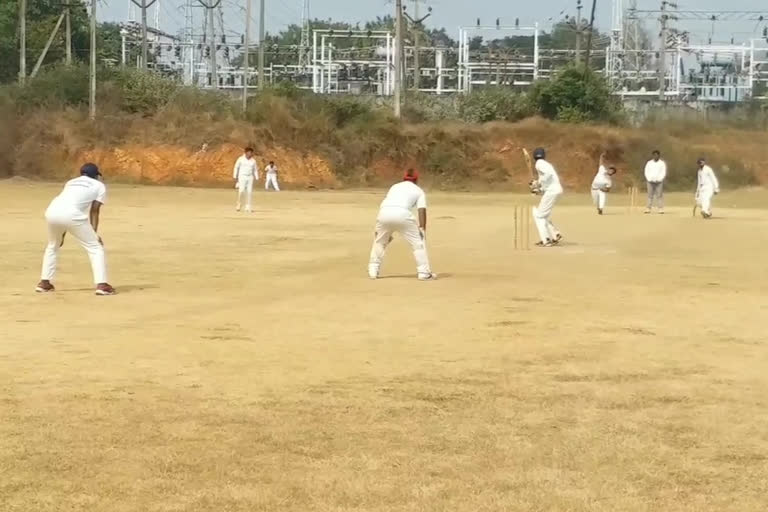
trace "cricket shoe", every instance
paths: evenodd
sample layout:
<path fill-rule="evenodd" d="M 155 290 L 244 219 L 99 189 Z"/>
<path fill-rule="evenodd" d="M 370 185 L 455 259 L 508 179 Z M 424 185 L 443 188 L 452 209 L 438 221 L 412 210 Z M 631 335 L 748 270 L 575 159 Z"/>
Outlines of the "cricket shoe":
<path fill-rule="evenodd" d="M 53 292 L 55 289 L 54 285 L 47 280 L 41 280 L 38 284 L 35 289 L 36 292 L 41 293 Z"/>
<path fill-rule="evenodd" d="M 418 276 L 418 280 L 421 281 L 432 281 L 437 280 L 438 276 L 436 273 L 432 272 L 428 274 L 419 274 Z"/>
<path fill-rule="evenodd" d="M 651 213 L 651 209 L 649 208 L 645 210 L 644 209 L 644 214 L 649 214 Z"/>
<path fill-rule="evenodd" d="M 558 245 L 563 239 L 562 235 L 561 234 L 557 234 L 557 235 L 552 241 L 552 245 Z"/>
<path fill-rule="evenodd" d="M 603 209 L 599 208 L 597 209 L 598 215 L 603 215 Z"/>
<path fill-rule="evenodd" d="M 96 289 L 95 294 L 101 296 L 106 296 L 113 295 L 117 292 L 112 286 L 107 283 L 98 284 Z"/>
<path fill-rule="evenodd" d="M 538 247 L 553 247 L 554 245 L 553 241 L 551 239 L 547 239 L 546 242 L 544 242 L 540 241 L 535 244 Z"/>

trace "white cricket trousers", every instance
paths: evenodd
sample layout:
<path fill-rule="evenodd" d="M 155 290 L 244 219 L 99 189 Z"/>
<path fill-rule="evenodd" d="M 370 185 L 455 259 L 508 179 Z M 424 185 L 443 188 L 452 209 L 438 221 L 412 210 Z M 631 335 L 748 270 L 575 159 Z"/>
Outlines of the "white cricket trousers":
<path fill-rule="evenodd" d="M 42 267 L 41 280 L 52 280 L 56 272 L 58 255 L 64 234 L 69 233 L 76 239 L 87 252 L 91 264 L 94 284 L 108 283 L 104 248 L 99 242 L 98 236 L 91 225 L 87 220 L 74 220 L 72 214 L 65 212 L 54 212 L 46 212 L 46 216 L 48 235 L 48 243 L 45 250 Z"/>
<path fill-rule="evenodd" d="M 559 191 L 545 192 L 542 197 L 538 206 L 533 208 L 533 217 L 541 242 L 545 244 L 548 240 L 555 240 L 560 233 L 551 221 L 551 216 L 554 205 L 562 192 L 558 190 Z"/>
<path fill-rule="evenodd" d="M 710 189 L 701 189 L 697 195 L 696 202 L 700 207 L 702 212 L 708 215 L 712 213 L 711 212 L 712 199 L 714 195 L 714 191 Z"/>
<path fill-rule="evenodd" d="M 277 174 L 268 174 L 270 173 L 266 174 L 265 186 L 265 190 L 269 190 L 271 184 L 273 186 L 274 190 L 279 192 L 280 190 L 278 183 L 277 176 Z"/>
<path fill-rule="evenodd" d="M 251 211 L 252 207 L 252 195 L 254 179 L 251 175 L 250 177 L 240 177 L 238 180 L 238 192 L 237 209 L 239 210 L 244 202 L 246 211 Z"/>
<path fill-rule="evenodd" d="M 394 233 L 400 233 L 407 242 L 411 245 L 417 266 L 418 277 L 429 277 L 431 273 L 425 242 L 423 238 L 420 230 L 415 220 L 411 219 L 399 222 L 384 222 L 377 220 L 374 240 L 370 256 L 369 267 L 369 275 L 372 279 L 378 277 L 381 264 L 387 247 L 392 242 Z"/>
<path fill-rule="evenodd" d="M 592 189 L 592 196 L 594 204 L 600 209 L 604 209 L 606 204 L 607 193 L 601 190 L 597 189 Z"/>

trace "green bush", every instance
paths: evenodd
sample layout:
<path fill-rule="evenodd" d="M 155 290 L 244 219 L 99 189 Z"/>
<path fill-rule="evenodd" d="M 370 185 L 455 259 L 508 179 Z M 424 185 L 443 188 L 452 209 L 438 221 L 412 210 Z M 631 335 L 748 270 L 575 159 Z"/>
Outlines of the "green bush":
<path fill-rule="evenodd" d="M 481 123 L 493 121 L 507 121 L 511 122 L 518 121 L 535 113 L 528 98 L 525 94 L 513 90 L 502 88 L 486 88 L 460 97 L 458 110 L 460 118 L 466 122 Z"/>
<path fill-rule="evenodd" d="M 120 92 L 122 101 L 120 106 L 120 110 L 133 113 L 152 114 L 166 105 L 172 98 L 179 88 L 177 82 L 160 76 L 156 74 L 133 69 L 126 69 L 114 73 L 110 78 Z"/>
<path fill-rule="evenodd" d="M 622 109 L 620 101 L 613 95 L 605 79 L 593 71 L 578 65 L 572 65 L 558 72 L 551 81 L 538 81 L 532 89 L 530 95 L 531 102 L 537 112 L 546 118 L 566 122 L 576 122 L 599 121 L 614 123 L 621 121 L 622 117 Z"/>
<path fill-rule="evenodd" d="M 74 66 L 59 65 L 48 69 L 38 74 L 35 78 L 27 80 L 27 84 L 23 87 L 15 85 L 8 86 L 9 93 L 13 96 L 18 109 L 23 110 L 38 107 L 80 106 L 88 104 L 89 94 L 89 76 L 87 66 L 82 65 Z"/>

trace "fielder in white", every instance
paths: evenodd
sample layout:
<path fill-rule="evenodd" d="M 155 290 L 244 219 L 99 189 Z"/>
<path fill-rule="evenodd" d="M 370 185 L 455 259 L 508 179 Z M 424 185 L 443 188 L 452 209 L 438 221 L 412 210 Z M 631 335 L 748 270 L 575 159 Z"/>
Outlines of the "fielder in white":
<path fill-rule="evenodd" d="M 259 178 L 257 162 L 253 156 L 253 148 L 246 147 L 243 155 L 239 157 L 235 164 L 233 172 L 233 178 L 235 181 L 235 187 L 238 191 L 236 210 L 240 211 L 243 202 L 245 202 L 245 212 L 252 212 L 252 193 L 254 180 L 258 181 Z"/>
<path fill-rule="evenodd" d="M 276 192 L 279 192 L 280 190 L 277 177 L 278 177 L 278 168 L 275 164 L 274 161 L 270 161 L 265 170 L 265 190 L 268 192 L 271 184 Z"/>
<path fill-rule="evenodd" d="M 695 197 L 696 203 L 701 209 L 701 214 L 703 218 L 708 219 L 712 217 L 711 208 L 712 200 L 713 196 L 719 194 L 719 183 L 713 170 L 710 166 L 706 165 L 706 161 L 703 157 L 698 160 L 697 190 Z"/>
<path fill-rule="evenodd" d="M 400 233 L 411 246 L 417 266 L 417 276 L 419 280 L 426 281 L 437 279 L 437 275 L 431 272 L 426 247 L 427 202 L 424 191 L 417 185 L 419 176 L 416 171 L 409 169 L 405 174 L 402 182 L 396 184 L 391 187 L 382 203 L 377 217 L 375 235 L 369 262 L 368 272 L 371 279 L 377 279 L 384 254 L 395 233 Z M 418 209 L 418 224 L 412 213 L 413 207 Z"/>
<path fill-rule="evenodd" d="M 611 166 L 606 168 L 605 163 L 605 152 L 600 157 L 599 168 L 591 186 L 591 190 L 593 201 L 597 209 L 598 214 L 602 216 L 606 203 L 607 195 L 612 186 L 612 176 L 616 174 L 617 171 L 615 167 Z"/>
<path fill-rule="evenodd" d="M 541 193 L 542 197 L 538 206 L 533 208 L 533 218 L 541 240 L 536 245 L 540 247 L 551 247 L 561 242 L 562 236 L 551 220 L 552 211 L 557 200 L 562 195 L 563 191 L 556 169 L 545 159 L 546 155 L 544 148 L 536 148 L 533 153 L 535 163 L 534 165 L 538 178 L 531 182 L 531 190 L 535 193 Z"/>
<path fill-rule="evenodd" d="M 106 199 L 106 188 L 100 180 L 101 173 L 95 164 L 87 163 L 81 169 L 81 176 L 68 181 L 59 195 L 52 200 L 45 213 L 47 224 L 48 240 L 43 259 L 41 280 L 36 288 L 36 292 L 52 292 L 56 289 L 51 282 L 55 274 L 59 249 L 63 244 L 66 233 L 70 233 L 86 251 L 90 260 L 97 295 L 114 295 L 115 289 L 108 284 L 104 250 L 102 240 L 97 234 L 99 223 L 100 209 Z"/>

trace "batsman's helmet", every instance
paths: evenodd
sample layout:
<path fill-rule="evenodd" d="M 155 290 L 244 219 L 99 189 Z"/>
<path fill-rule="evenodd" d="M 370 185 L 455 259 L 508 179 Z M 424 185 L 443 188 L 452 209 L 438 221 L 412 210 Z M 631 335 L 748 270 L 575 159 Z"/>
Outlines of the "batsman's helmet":
<path fill-rule="evenodd" d="M 80 170 L 80 174 L 87 176 L 93 179 L 97 179 L 101 174 L 99 169 L 97 165 L 92 163 L 87 163 L 82 166 Z"/>
<path fill-rule="evenodd" d="M 544 159 L 546 155 L 545 149 L 540 147 L 534 150 L 533 155 L 534 159 L 538 160 L 539 159 Z"/>

